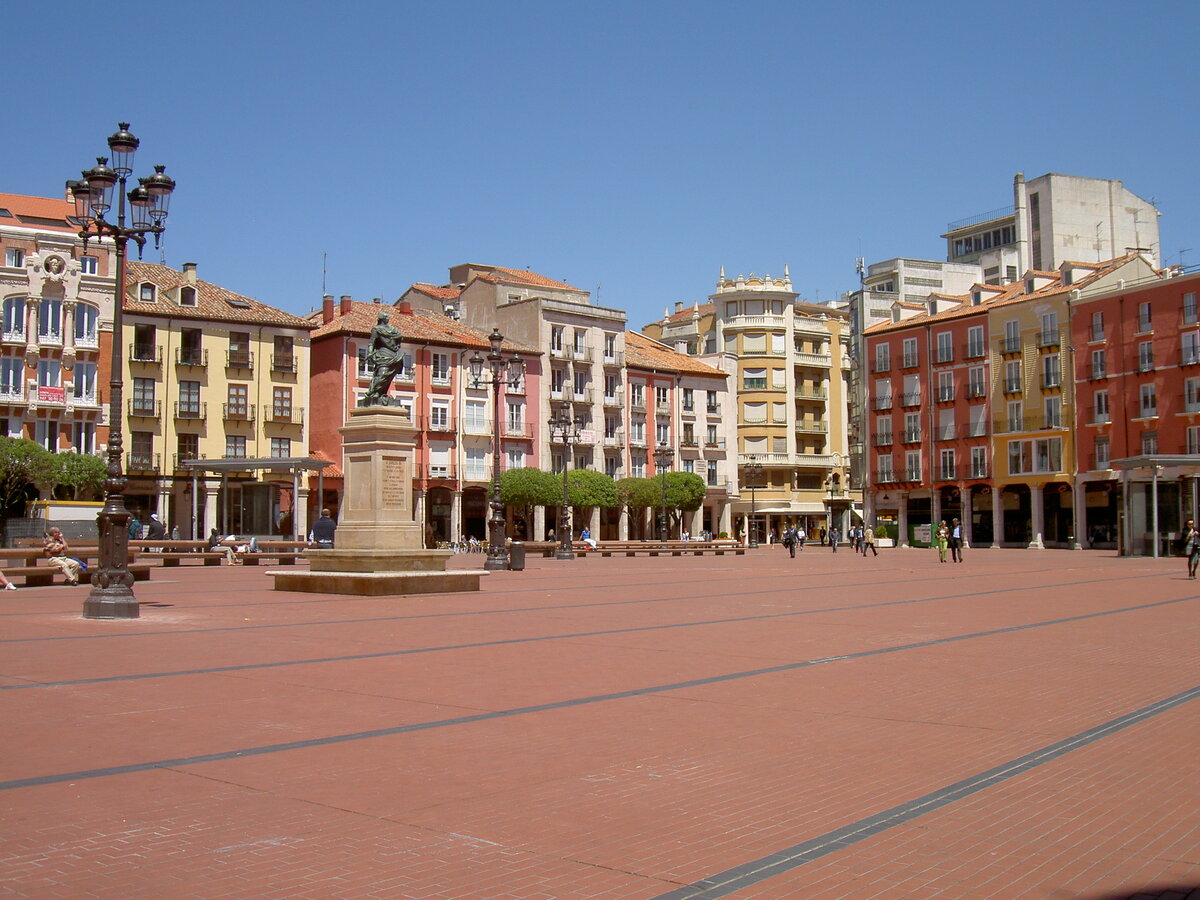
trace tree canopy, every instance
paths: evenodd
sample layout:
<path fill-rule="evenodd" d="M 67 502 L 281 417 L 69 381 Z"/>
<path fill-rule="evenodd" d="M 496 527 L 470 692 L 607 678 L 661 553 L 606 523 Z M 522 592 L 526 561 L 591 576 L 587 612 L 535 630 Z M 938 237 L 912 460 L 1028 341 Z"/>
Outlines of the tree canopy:
<path fill-rule="evenodd" d="M 569 503 L 573 507 L 585 508 L 600 507 L 613 507 L 619 505 L 617 492 L 613 479 L 604 473 L 585 469 L 577 469 L 568 471 L 567 478 Z"/>
<path fill-rule="evenodd" d="M 66 499 L 77 500 L 86 500 L 97 499 L 102 496 L 103 484 L 107 474 L 107 465 L 105 460 L 97 456 L 75 452 L 68 452 L 55 455 L 56 466 L 52 474 L 54 483 L 59 492 L 70 494 Z"/>
<path fill-rule="evenodd" d="M 500 490 L 501 502 L 507 506 L 521 507 L 558 505 L 561 501 L 561 481 L 554 476 L 539 469 L 530 467 L 505 470 L 500 476 Z"/>
<path fill-rule="evenodd" d="M 685 472 L 668 472 L 656 477 L 655 481 L 661 494 L 661 483 L 660 478 L 666 477 L 666 489 L 667 507 L 687 511 L 694 511 L 702 505 L 707 489 L 703 478 L 693 473 Z"/>
<path fill-rule="evenodd" d="M 56 456 L 33 441 L 18 438 L 0 437 L 0 511 L 22 513 L 29 487 L 39 485 L 49 486 L 55 482 L 54 470 L 58 467 Z"/>
<path fill-rule="evenodd" d="M 661 488 L 658 482 L 651 479 L 632 477 L 617 480 L 616 485 L 619 502 L 631 508 L 640 508 L 657 507 L 661 501 Z"/>

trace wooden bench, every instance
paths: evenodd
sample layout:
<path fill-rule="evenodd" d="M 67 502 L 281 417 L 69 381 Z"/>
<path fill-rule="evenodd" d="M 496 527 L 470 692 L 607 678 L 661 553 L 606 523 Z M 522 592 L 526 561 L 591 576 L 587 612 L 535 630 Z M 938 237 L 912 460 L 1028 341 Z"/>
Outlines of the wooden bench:
<path fill-rule="evenodd" d="M 10 581 L 18 577 L 23 577 L 25 587 L 48 586 L 58 581 L 66 583 L 66 575 L 56 567 L 46 563 L 39 565 L 30 565 L 7 568 L 3 570 Z M 126 566 L 136 581 L 146 581 L 150 579 L 151 565 L 144 563 L 131 563 Z M 89 562 L 89 570 L 81 575 L 80 584 L 88 584 L 96 570 L 95 566 Z"/>
<path fill-rule="evenodd" d="M 601 543 L 597 551 L 602 558 L 621 554 L 627 557 L 642 555 L 658 557 L 662 555 L 681 556 L 724 555 L 728 553 L 735 555 L 745 555 L 746 547 L 733 543 L 696 542 L 669 542 L 665 544 L 643 543 L 631 544 L 609 544 Z"/>
<path fill-rule="evenodd" d="M 257 552 L 249 552 L 237 554 L 237 558 L 242 565 L 255 566 L 262 560 L 275 560 L 280 565 L 295 565 L 298 560 L 304 559 L 303 551 L 276 550 L 270 551 L 261 549 Z"/>
<path fill-rule="evenodd" d="M 539 553 L 546 558 L 552 557 L 558 549 L 560 545 L 558 541 L 522 541 L 521 543 L 525 546 L 527 555 Z M 572 549 L 577 552 L 583 552 L 592 550 L 589 544 L 579 541 L 572 541 Z"/>
<path fill-rule="evenodd" d="M 227 557 L 223 550 L 209 552 L 207 540 L 144 540 L 130 541 L 131 549 L 136 547 L 146 552 L 143 561 L 148 562 L 157 561 L 162 567 L 177 567 L 186 562 L 195 562 L 207 566 L 217 566 Z"/>

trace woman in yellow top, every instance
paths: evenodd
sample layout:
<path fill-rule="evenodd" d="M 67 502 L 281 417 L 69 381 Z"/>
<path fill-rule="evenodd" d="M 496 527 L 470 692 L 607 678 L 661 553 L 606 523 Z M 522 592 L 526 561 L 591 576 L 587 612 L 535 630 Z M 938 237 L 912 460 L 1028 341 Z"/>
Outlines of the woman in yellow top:
<path fill-rule="evenodd" d="M 946 520 L 942 520 L 937 527 L 934 537 L 934 542 L 938 552 L 940 562 L 944 563 L 946 560 L 946 554 L 948 545 L 949 529 L 945 521 Z"/>

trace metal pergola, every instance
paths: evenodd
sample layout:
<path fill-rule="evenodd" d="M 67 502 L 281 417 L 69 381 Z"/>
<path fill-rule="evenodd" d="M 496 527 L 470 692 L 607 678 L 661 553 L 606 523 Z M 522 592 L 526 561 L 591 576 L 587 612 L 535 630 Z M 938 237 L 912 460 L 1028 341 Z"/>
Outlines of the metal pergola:
<path fill-rule="evenodd" d="M 323 470 L 334 464 L 330 461 L 309 457 L 269 457 L 265 458 L 233 458 L 207 459 L 203 458 L 180 461 L 179 467 L 192 472 L 192 520 L 193 536 L 197 538 L 196 525 L 200 521 L 199 498 L 199 482 L 201 475 L 212 472 L 221 475 L 219 495 L 227 497 L 228 479 L 229 472 L 290 472 L 292 477 L 293 497 L 293 506 L 291 538 L 297 540 L 298 510 L 302 472 L 318 472 L 318 496 L 323 496 Z M 226 519 L 222 533 L 227 533 L 228 527 L 229 505 L 227 501 L 224 505 Z"/>
<path fill-rule="evenodd" d="M 1192 508 L 1197 510 L 1198 491 L 1197 480 L 1200 476 L 1200 454 L 1149 454 L 1111 460 L 1109 464 L 1110 468 L 1122 471 L 1125 530 L 1131 529 L 1129 514 L 1129 472 L 1149 470 L 1151 474 L 1151 526 L 1153 553 L 1154 558 L 1159 558 L 1159 508 L 1158 489 L 1160 472 L 1165 468 L 1185 469 L 1192 482 Z"/>

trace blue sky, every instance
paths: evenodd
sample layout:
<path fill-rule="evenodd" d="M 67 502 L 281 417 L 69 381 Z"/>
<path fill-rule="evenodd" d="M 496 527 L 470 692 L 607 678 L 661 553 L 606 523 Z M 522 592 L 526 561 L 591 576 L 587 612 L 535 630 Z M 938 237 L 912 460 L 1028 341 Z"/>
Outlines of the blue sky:
<path fill-rule="evenodd" d="M 1127 188 L 1160 204 L 1163 261 L 1200 264 L 1200 122 L 1194 39 L 1200 28 L 1198 3 L 1012 2 L 1006 4 L 814 2 L 366 2 L 118 3 L 106 53 L 78 52 L 107 12 L 70 0 L 53 8 L 21 3 L 4 11 L 9 120 L 0 149 L 0 191 L 53 196 L 99 153 L 120 118 L 142 139 L 137 175 L 162 162 L 178 182 L 161 259 L 173 266 L 196 261 L 201 277 L 296 313 L 319 307 L 325 254 L 328 293 L 393 301 L 413 281 L 445 282 L 449 266 L 468 261 L 530 269 L 592 291 L 595 302 L 628 310 L 632 328 L 660 316 L 665 305 L 706 299 L 719 273 L 790 273 L 797 290 L 807 300 L 827 300 L 856 285 L 854 257 L 943 256 L 946 223 L 1011 203 L 1012 176 L 1058 172 L 1123 180 Z M 85 77 L 125 67 L 121 84 Z"/>

